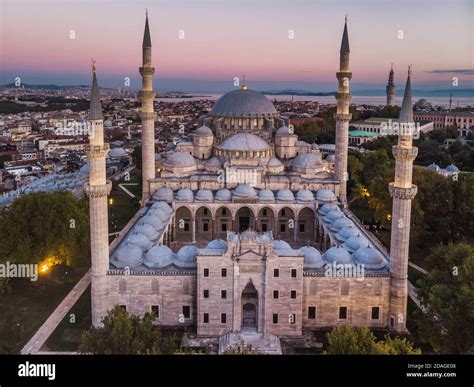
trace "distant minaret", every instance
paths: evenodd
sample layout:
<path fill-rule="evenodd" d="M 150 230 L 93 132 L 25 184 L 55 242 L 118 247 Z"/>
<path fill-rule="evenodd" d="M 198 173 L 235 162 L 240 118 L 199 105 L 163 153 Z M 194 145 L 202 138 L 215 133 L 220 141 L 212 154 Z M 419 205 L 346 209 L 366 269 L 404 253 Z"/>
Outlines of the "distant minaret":
<path fill-rule="evenodd" d="M 452 92 L 450 93 L 449 104 L 449 111 L 451 111 L 452 107 Z"/>
<path fill-rule="evenodd" d="M 411 66 L 408 71 L 408 75 L 399 119 L 400 123 L 398 145 L 393 146 L 392 152 L 396 161 L 395 168 L 395 181 L 389 184 L 389 191 L 393 201 L 390 253 L 390 270 L 391 278 L 390 301 L 390 327 L 398 332 L 406 331 L 407 303 L 407 286 L 411 209 L 411 204 L 417 192 L 417 186 L 412 184 L 413 162 L 417 155 L 418 149 L 412 146 L 412 138 L 415 131 L 415 125 L 413 115 L 411 84 L 410 78 L 411 74 Z"/>
<path fill-rule="evenodd" d="M 152 62 L 151 41 L 148 20 L 148 13 L 146 13 L 146 20 L 144 34 L 142 51 L 143 55 L 143 63 L 139 70 L 142 77 L 142 88 L 139 93 L 139 98 L 141 102 L 140 114 L 142 122 L 142 206 L 150 195 L 150 188 L 149 181 L 155 178 L 155 141 L 154 126 L 155 116 L 153 104 L 155 94 L 153 91 L 153 76 L 155 69 L 151 66 Z"/>
<path fill-rule="evenodd" d="M 105 311 L 103 307 L 103 302 L 105 295 L 106 288 L 105 284 L 106 276 L 109 266 L 109 248 L 107 195 L 111 192 L 111 182 L 106 180 L 106 156 L 109 151 L 109 145 L 104 142 L 103 117 L 94 63 L 93 68 L 93 76 L 89 117 L 91 127 L 90 142 L 86 149 L 89 165 L 89 182 L 84 184 L 84 190 L 89 197 L 90 217 L 91 255 L 92 275 L 91 292 L 92 322 L 93 326 L 99 326 Z"/>
<path fill-rule="evenodd" d="M 394 75 L 393 66 L 393 62 L 391 65 L 391 70 L 390 68 L 388 83 L 386 87 L 387 101 L 386 105 L 389 106 L 394 106 L 395 92 Z"/>
<path fill-rule="evenodd" d="M 348 175 L 347 170 L 348 148 L 348 134 L 349 122 L 352 116 L 349 112 L 349 108 L 351 97 L 349 89 L 349 85 L 352 74 L 349 70 L 349 43 L 347 27 L 347 16 L 346 16 L 340 52 L 340 71 L 336 74 L 338 81 L 338 93 L 336 94 L 337 106 L 336 114 L 334 115 L 336 122 L 336 138 L 335 151 L 336 155 L 335 166 L 335 174 L 336 178 L 340 183 L 339 195 L 342 201 L 347 204 L 347 185 Z"/>

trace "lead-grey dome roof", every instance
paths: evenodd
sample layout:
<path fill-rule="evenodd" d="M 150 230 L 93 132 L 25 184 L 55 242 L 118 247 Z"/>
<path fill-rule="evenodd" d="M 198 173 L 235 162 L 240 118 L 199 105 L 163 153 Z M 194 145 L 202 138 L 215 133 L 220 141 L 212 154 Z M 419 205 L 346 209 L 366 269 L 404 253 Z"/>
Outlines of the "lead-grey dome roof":
<path fill-rule="evenodd" d="M 263 151 L 271 149 L 271 147 L 266 141 L 259 137 L 255 135 L 250 133 L 241 132 L 228 137 L 217 147 L 225 150 L 246 151 Z"/>
<path fill-rule="evenodd" d="M 252 116 L 274 116 L 278 114 L 274 106 L 262 93 L 252 90 L 243 90 L 239 89 L 239 90 L 232 91 L 225 94 L 216 101 L 209 114 L 210 116 L 227 117 Z"/>
<path fill-rule="evenodd" d="M 359 264 L 364 265 L 366 269 L 373 269 L 371 270 L 383 269 L 387 264 L 387 262 L 381 253 L 376 249 L 370 246 L 365 247 L 361 247 L 353 254 L 355 262 Z"/>

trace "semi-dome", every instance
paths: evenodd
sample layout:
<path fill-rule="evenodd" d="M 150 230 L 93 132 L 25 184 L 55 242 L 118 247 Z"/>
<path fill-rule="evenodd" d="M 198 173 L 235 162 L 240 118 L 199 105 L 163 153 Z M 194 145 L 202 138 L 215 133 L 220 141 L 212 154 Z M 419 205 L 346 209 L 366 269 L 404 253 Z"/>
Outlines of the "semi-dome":
<path fill-rule="evenodd" d="M 188 168 L 195 167 L 196 163 L 194 157 L 188 153 L 184 152 L 175 152 L 171 154 L 166 158 L 164 165 L 167 169 L 179 167 L 184 168 Z"/>
<path fill-rule="evenodd" d="M 134 267 L 139 265 L 142 263 L 143 251 L 137 244 L 126 243 L 120 247 L 119 247 L 111 259 L 111 263 L 117 268 Z"/>
<path fill-rule="evenodd" d="M 149 238 L 145 235 L 144 234 L 134 233 L 127 240 L 128 243 L 137 245 L 138 246 L 142 249 L 144 250 L 148 250 L 152 245 L 152 243 Z"/>
<path fill-rule="evenodd" d="M 332 224 L 336 219 L 344 217 L 344 214 L 338 208 L 337 210 L 333 210 L 329 212 L 323 217 L 323 221 L 326 223 Z"/>
<path fill-rule="evenodd" d="M 143 234 L 149 238 L 151 240 L 155 240 L 158 236 L 159 235 L 156 229 L 152 226 L 148 224 L 140 224 L 136 229 L 136 233 Z"/>
<path fill-rule="evenodd" d="M 304 253 L 304 268 L 311 269 L 317 269 L 322 268 L 325 264 L 325 263 L 320 252 L 315 248 L 311 246 L 304 246 L 299 249 Z"/>
<path fill-rule="evenodd" d="M 164 187 L 157 189 L 157 190 L 152 197 L 156 200 L 170 202 L 173 200 L 173 191 L 169 188 L 165 188 Z"/>
<path fill-rule="evenodd" d="M 196 255 L 199 251 L 197 247 L 193 245 L 188 245 L 183 247 L 177 252 L 176 258 L 173 262 L 176 266 L 185 268 L 186 267 L 195 267 L 196 265 Z"/>
<path fill-rule="evenodd" d="M 299 190 L 296 195 L 296 198 L 298 202 L 313 202 L 314 200 L 314 196 L 312 192 L 310 190 L 306 189 L 301 189 L 303 190 Z"/>
<path fill-rule="evenodd" d="M 220 161 L 217 157 L 211 157 L 205 164 L 205 168 L 209 170 L 216 171 L 222 168 L 222 165 Z"/>
<path fill-rule="evenodd" d="M 327 250 L 324 254 L 324 259 L 329 263 L 344 264 L 348 264 L 352 263 L 352 258 L 350 253 L 343 247 L 331 247 L 331 248 Z"/>
<path fill-rule="evenodd" d="M 172 251 L 169 247 L 162 245 L 156 245 L 149 250 L 146 255 L 143 264 L 149 268 L 153 269 L 156 268 L 160 268 L 165 267 L 169 265 L 173 262 L 173 255 Z"/>
<path fill-rule="evenodd" d="M 322 157 L 320 153 L 301 153 L 291 161 L 291 165 L 293 168 L 297 168 L 312 169 L 317 168 L 321 166 Z"/>
<path fill-rule="evenodd" d="M 387 262 L 381 253 L 376 249 L 370 246 L 362 247 L 357 250 L 353 255 L 355 262 L 362 265 L 367 269 L 377 270 L 382 269 L 387 265 Z"/>
<path fill-rule="evenodd" d="M 194 135 L 199 136 L 206 136 L 210 137 L 213 136 L 213 132 L 212 131 L 209 127 L 203 126 L 202 126 L 195 130 Z"/>
<path fill-rule="evenodd" d="M 275 240 L 273 243 L 273 249 L 276 250 L 290 250 L 292 249 L 290 245 L 286 242 L 281 240 Z"/>
<path fill-rule="evenodd" d="M 331 224 L 331 228 L 330 226 L 331 231 L 335 232 L 339 232 L 342 228 L 347 227 L 353 224 L 352 221 L 345 217 L 344 217 L 334 220 Z"/>
<path fill-rule="evenodd" d="M 340 241 L 340 242 L 344 242 L 350 238 L 354 236 L 360 235 L 359 234 L 359 230 L 352 224 L 350 225 L 342 228 L 336 235 L 336 239 Z"/>
<path fill-rule="evenodd" d="M 259 137 L 253 134 L 244 132 L 242 132 L 229 136 L 222 141 L 222 143 L 217 147 L 223 150 L 234 151 L 263 151 L 271 149 L 271 147 L 266 141 Z"/>
<path fill-rule="evenodd" d="M 331 190 L 324 188 L 323 189 L 319 189 L 316 194 L 316 198 L 318 201 L 325 202 L 332 202 L 337 200 L 336 196 L 335 195 Z"/>
<path fill-rule="evenodd" d="M 178 190 L 176 194 L 176 200 L 182 202 L 192 202 L 194 199 L 193 191 L 187 188 L 181 188 L 183 189 Z"/>
<path fill-rule="evenodd" d="M 327 215 L 330 211 L 337 210 L 339 209 L 335 203 L 324 203 L 318 210 L 318 211 L 322 216 Z"/>
<path fill-rule="evenodd" d="M 257 193 L 255 189 L 254 188 L 247 184 L 239 184 L 235 190 L 234 188 L 233 194 L 234 196 L 242 198 L 253 198 L 257 197 Z"/>
<path fill-rule="evenodd" d="M 196 194 L 195 199 L 197 201 L 212 202 L 213 200 L 213 196 L 212 191 L 211 191 L 207 189 L 199 189 Z"/>
<path fill-rule="evenodd" d="M 283 167 L 283 163 L 277 158 L 276 157 L 272 157 L 268 162 L 267 166 L 271 168 L 276 168 Z"/>
<path fill-rule="evenodd" d="M 229 92 L 225 94 L 217 100 L 209 113 L 210 116 L 225 117 L 257 116 L 277 116 L 277 111 L 273 105 L 262 93 L 252 90 L 245 89 L 245 90 L 240 89 Z"/>
<path fill-rule="evenodd" d="M 277 200 L 283 202 L 291 202 L 295 200 L 293 192 L 288 189 L 281 189 L 283 190 L 279 190 L 277 194 Z"/>
<path fill-rule="evenodd" d="M 274 201 L 275 199 L 274 194 L 271 190 L 267 189 L 261 189 L 258 194 L 260 202 L 261 201 Z"/>
<path fill-rule="evenodd" d="M 226 189 L 221 189 L 217 191 L 215 195 L 215 200 L 220 201 L 230 201 L 232 196 L 232 194 L 230 190 Z"/>
<path fill-rule="evenodd" d="M 227 249 L 227 242 L 221 239 L 217 239 L 208 243 L 206 247 L 208 249 Z"/>
<path fill-rule="evenodd" d="M 348 251 L 352 253 L 356 251 L 360 248 L 363 247 L 367 247 L 370 245 L 368 239 L 365 237 L 359 234 L 359 235 L 348 238 L 343 245 Z"/>

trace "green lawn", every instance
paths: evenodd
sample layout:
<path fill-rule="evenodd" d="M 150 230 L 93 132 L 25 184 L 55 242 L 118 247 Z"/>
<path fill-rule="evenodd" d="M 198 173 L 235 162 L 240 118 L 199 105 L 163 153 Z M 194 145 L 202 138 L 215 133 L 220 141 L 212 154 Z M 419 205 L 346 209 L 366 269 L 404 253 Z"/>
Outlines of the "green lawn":
<path fill-rule="evenodd" d="M 0 353 L 19 353 L 21 349 L 39 328 L 64 298 L 77 282 L 85 273 L 86 269 L 77 269 L 67 268 L 63 266 L 56 266 L 46 275 L 41 275 L 37 281 L 33 282 L 27 279 L 13 279 L 11 282 L 11 294 L 0 295 Z M 65 270 L 68 273 L 66 281 Z M 16 324 L 21 324 L 19 328 Z"/>

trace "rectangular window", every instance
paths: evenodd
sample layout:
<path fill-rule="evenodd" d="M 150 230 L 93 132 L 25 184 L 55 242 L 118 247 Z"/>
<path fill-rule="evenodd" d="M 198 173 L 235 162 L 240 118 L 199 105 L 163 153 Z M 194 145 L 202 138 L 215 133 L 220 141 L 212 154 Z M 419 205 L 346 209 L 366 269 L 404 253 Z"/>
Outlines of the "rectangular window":
<path fill-rule="evenodd" d="M 280 226 L 280 232 L 283 232 L 284 233 L 286 229 L 286 225 L 285 223 L 281 223 Z"/>
<path fill-rule="evenodd" d="M 262 223 L 262 232 L 266 232 L 268 229 L 268 227 L 266 223 Z"/>
<path fill-rule="evenodd" d="M 209 298 L 209 290 L 203 290 L 203 298 Z"/>
<path fill-rule="evenodd" d="M 227 223 L 222 223 L 221 226 L 221 230 L 222 232 L 226 232 L 227 230 Z"/>
<path fill-rule="evenodd" d="M 204 313 L 203 316 L 203 323 L 209 323 L 209 315 L 208 313 Z"/>
<path fill-rule="evenodd" d="M 222 268 L 221 271 L 221 276 L 223 277 L 227 277 L 227 270 L 226 268 Z"/>
<path fill-rule="evenodd" d="M 227 291 L 225 290 L 221 290 L 221 297 L 222 299 L 226 299 L 227 297 Z"/>
<path fill-rule="evenodd" d="M 340 307 L 339 310 L 339 319 L 343 320 L 347 319 L 347 307 Z"/>
<path fill-rule="evenodd" d="M 316 307 L 308 307 L 308 319 L 315 319 L 316 317 Z"/>
<path fill-rule="evenodd" d="M 190 231 L 190 227 L 188 226 L 190 226 L 188 222 L 185 222 L 184 225 L 184 230 L 185 232 L 189 232 Z"/>
<path fill-rule="evenodd" d="M 278 314 L 273 314 L 272 318 L 273 324 L 278 324 Z"/>
<path fill-rule="evenodd" d="M 297 269 L 291 269 L 291 277 L 296 278 L 297 276 Z"/>
<path fill-rule="evenodd" d="M 160 318 L 159 307 L 159 305 L 151 305 L 151 313 L 154 317 L 156 319 Z"/>
<path fill-rule="evenodd" d="M 203 272 L 203 276 L 205 277 L 209 277 L 209 270 L 208 268 L 204 268 Z"/>
<path fill-rule="evenodd" d="M 282 209 L 281 212 L 280 211 L 282 217 L 286 216 L 285 215 L 285 209 Z"/>
<path fill-rule="evenodd" d="M 372 307 L 371 315 L 371 319 L 374 320 L 379 320 L 380 312 L 380 311 L 379 307 Z"/>
<path fill-rule="evenodd" d="M 292 290 L 290 294 L 290 296 L 292 299 L 296 299 L 296 291 L 294 290 Z"/>
<path fill-rule="evenodd" d="M 278 290 L 274 290 L 273 293 L 273 297 L 274 299 L 278 299 L 279 297 L 279 292 Z"/>
<path fill-rule="evenodd" d="M 279 269 L 274 269 L 273 274 L 274 277 L 279 277 Z"/>
<path fill-rule="evenodd" d="M 226 323 L 226 315 L 225 313 L 221 313 L 221 323 Z"/>
<path fill-rule="evenodd" d="M 203 231 L 205 232 L 209 231 L 209 224 L 207 223 L 203 223 Z"/>
<path fill-rule="evenodd" d="M 184 316 L 184 318 L 190 318 L 190 306 L 183 306 L 182 309 L 182 313 Z"/>
<path fill-rule="evenodd" d="M 207 208 L 204 208 L 203 210 L 203 214 L 206 215 L 208 215 L 208 211 Z"/>
<path fill-rule="evenodd" d="M 223 216 L 227 215 L 227 211 L 224 207 L 224 209 L 222 209 L 222 215 L 225 215 Z"/>
<path fill-rule="evenodd" d="M 268 210 L 264 209 L 263 208 L 262 213 L 263 216 L 267 216 L 267 211 Z"/>
<path fill-rule="evenodd" d="M 304 233 L 305 231 L 305 225 L 301 223 L 299 225 L 299 231 L 300 233 Z"/>
<path fill-rule="evenodd" d="M 127 309 L 126 305 L 119 305 L 120 309 L 124 310 L 125 312 Z"/>

